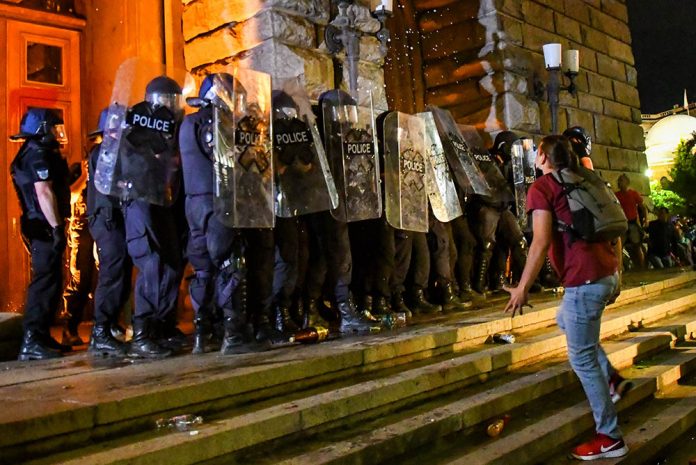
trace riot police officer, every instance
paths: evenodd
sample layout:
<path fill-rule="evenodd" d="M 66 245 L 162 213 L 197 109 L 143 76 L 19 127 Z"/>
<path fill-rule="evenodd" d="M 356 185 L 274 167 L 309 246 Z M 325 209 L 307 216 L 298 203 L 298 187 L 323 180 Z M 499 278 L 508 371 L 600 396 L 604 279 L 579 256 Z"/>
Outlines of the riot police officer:
<path fill-rule="evenodd" d="M 272 229 L 236 229 L 225 225 L 217 215 L 214 203 L 215 182 L 214 175 L 215 141 L 214 114 L 216 106 L 227 111 L 236 111 L 227 105 L 240 105 L 241 99 L 233 101 L 225 98 L 234 94 L 241 95 L 241 84 L 227 73 L 208 75 L 202 82 L 197 99 L 189 99 L 189 104 L 199 110 L 184 119 L 179 135 L 186 199 L 185 211 L 190 230 L 187 255 L 194 271 L 189 287 L 194 313 L 195 328 L 193 354 L 203 353 L 213 346 L 213 327 L 217 321 L 217 310 L 222 310 L 224 334 L 220 351 L 223 355 L 251 351 L 251 338 L 248 334 L 245 304 L 249 302 L 258 342 L 278 343 L 284 339 L 270 325 L 270 291 L 273 260 Z M 245 282 L 249 278 L 250 296 L 246 298 Z M 245 267 L 245 254 L 250 270 Z"/>
<path fill-rule="evenodd" d="M 124 344 L 113 336 L 113 332 L 119 332 L 118 320 L 120 312 L 130 297 L 132 268 L 132 262 L 127 251 L 127 247 L 124 216 L 119 201 L 116 197 L 104 195 L 95 188 L 94 174 L 101 147 L 101 141 L 91 149 L 89 156 L 87 191 L 87 215 L 90 234 L 96 245 L 99 263 L 96 287 L 94 291 L 94 323 L 88 348 L 89 353 L 97 355 L 119 356 L 127 353 Z M 107 129 L 108 108 L 101 112 L 97 130 L 88 135 L 96 141 L 113 136 L 112 131 Z"/>
<path fill-rule="evenodd" d="M 125 202 L 125 227 L 128 252 L 138 271 L 135 286 L 135 310 L 133 318 L 133 337 L 130 344 L 128 356 L 153 358 L 169 356 L 183 344 L 182 335 L 176 327 L 175 315 L 181 266 L 178 232 L 171 207 L 145 201 L 146 196 L 158 197 L 175 190 L 170 186 L 161 185 L 148 174 L 158 169 L 157 165 L 166 157 L 175 157 L 176 145 L 169 135 L 136 129 L 126 139 L 125 161 L 122 165 L 124 176 L 128 176 L 128 187 L 133 189 L 132 197 Z M 172 78 L 161 76 L 150 81 L 146 88 L 145 102 L 138 105 L 152 112 L 162 112 L 177 122 L 182 115 L 182 89 Z"/>
<path fill-rule="evenodd" d="M 378 205 L 379 192 L 366 190 L 370 195 L 363 197 L 366 201 L 362 202 L 356 193 L 359 189 L 349 181 L 342 184 L 338 181 L 345 173 L 334 172 L 334 178 L 343 188 L 345 195 L 339 208 L 343 210 L 343 220 L 338 220 L 328 212 L 317 213 L 317 245 L 322 256 L 326 259 L 325 266 L 310 266 L 307 284 L 308 310 L 312 316 L 318 314 L 317 302 L 322 292 L 323 283 L 327 282 L 332 291 L 332 300 L 336 307 L 339 319 L 339 329 L 341 333 L 347 334 L 355 332 L 369 331 L 374 325 L 373 321 L 368 320 L 358 313 L 350 289 L 353 267 L 348 225 L 349 209 L 356 213 L 355 217 L 362 219 L 371 216 L 363 214 L 372 207 Z M 373 142 L 364 142 L 361 138 L 370 139 L 367 129 L 357 128 L 357 101 L 340 90 L 331 90 L 322 94 L 319 99 L 320 106 L 327 112 L 336 109 L 336 119 L 322 111 L 318 112 L 324 124 L 320 125 L 325 146 L 330 158 L 341 161 L 338 165 L 343 166 L 343 153 L 344 143 L 365 146 L 369 152 L 374 150 Z M 348 114 L 340 114 L 343 110 Z"/>
<path fill-rule="evenodd" d="M 50 327 L 61 297 L 63 256 L 66 244 L 64 222 L 70 214 L 70 195 L 68 166 L 60 151 L 60 144 L 67 142 L 62 119 L 52 110 L 44 108 L 32 108 L 25 113 L 20 123 L 20 133 L 10 139 L 24 141 L 10 168 L 11 177 L 22 208 L 20 221 L 22 237 L 31 257 L 31 280 L 27 290 L 24 317 L 24 334 L 18 360 L 39 360 L 59 357 L 61 350 L 67 350 L 50 337 Z"/>

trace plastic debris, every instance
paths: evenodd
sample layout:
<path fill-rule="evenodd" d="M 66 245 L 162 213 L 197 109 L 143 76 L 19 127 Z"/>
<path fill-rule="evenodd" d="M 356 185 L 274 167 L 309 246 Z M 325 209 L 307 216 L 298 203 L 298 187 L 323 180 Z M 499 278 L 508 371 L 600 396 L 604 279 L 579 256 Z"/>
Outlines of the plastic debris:
<path fill-rule="evenodd" d="M 511 333 L 495 333 L 492 338 L 494 342 L 504 344 L 510 344 L 515 343 L 516 340 L 515 336 Z"/>
<path fill-rule="evenodd" d="M 401 312 L 396 312 L 392 313 L 384 314 L 381 318 L 381 325 L 388 329 L 393 329 L 407 326 L 407 318 L 405 313 Z"/>
<path fill-rule="evenodd" d="M 203 423 L 203 417 L 191 414 L 182 414 L 184 415 L 179 415 L 169 418 L 161 418 L 156 420 L 156 425 L 157 429 L 163 429 L 168 428 L 183 432 L 190 431 L 193 425 L 199 425 Z"/>
<path fill-rule="evenodd" d="M 492 437 L 496 437 L 501 434 L 505 426 L 511 419 L 510 415 L 505 414 L 502 418 L 497 419 L 489 424 L 486 429 L 488 436 Z"/>

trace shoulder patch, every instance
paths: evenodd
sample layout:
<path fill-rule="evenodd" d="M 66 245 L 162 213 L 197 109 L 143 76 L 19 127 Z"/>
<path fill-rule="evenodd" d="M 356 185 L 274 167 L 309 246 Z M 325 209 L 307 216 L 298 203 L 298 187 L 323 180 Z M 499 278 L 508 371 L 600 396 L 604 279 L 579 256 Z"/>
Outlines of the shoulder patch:
<path fill-rule="evenodd" d="M 47 169 L 37 169 L 36 173 L 37 173 L 38 178 L 42 180 L 47 180 L 49 176 L 49 170 Z"/>

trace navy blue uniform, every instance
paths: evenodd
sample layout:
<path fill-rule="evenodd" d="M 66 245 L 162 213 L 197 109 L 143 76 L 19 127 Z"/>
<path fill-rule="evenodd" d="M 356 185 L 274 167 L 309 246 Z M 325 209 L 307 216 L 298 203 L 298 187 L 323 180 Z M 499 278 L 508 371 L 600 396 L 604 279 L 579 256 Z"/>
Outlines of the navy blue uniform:
<path fill-rule="evenodd" d="M 99 263 L 99 269 L 97 283 L 94 294 L 94 316 L 95 324 L 100 325 L 116 324 L 121 310 L 126 303 L 130 295 L 131 286 L 132 262 L 128 254 L 127 248 L 124 217 L 118 200 L 113 197 L 107 196 L 99 192 L 94 185 L 94 174 L 100 147 L 96 145 L 90 153 L 89 162 L 89 174 L 87 200 L 87 214 L 90 233 L 96 244 Z"/>
<path fill-rule="evenodd" d="M 26 140 L 11 165 L 11 175 L 22 209 L 22 215 L 20 220 L 22 237 L 31 256 L 31 280 L 27 290 L 24 317 L 24 332 L 32 331 L 48 338 L 50 327 L 61 298 L 62 288 L 62 260 L 66 242 L 55 241 L 51 226 L 41 210 L 35 188 L 36 182 L 51 182 L 53 192 L 57 201 L 59 220 L 64 221 L 70 214 L 70 198 L 68 164 L 56 146 L 46 146 L 33 139 Z"/>

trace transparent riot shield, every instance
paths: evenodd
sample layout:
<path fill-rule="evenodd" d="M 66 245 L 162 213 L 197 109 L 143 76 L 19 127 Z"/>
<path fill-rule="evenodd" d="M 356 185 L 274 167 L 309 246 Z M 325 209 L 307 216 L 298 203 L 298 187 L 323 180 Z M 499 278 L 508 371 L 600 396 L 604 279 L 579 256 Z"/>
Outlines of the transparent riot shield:
<path fill-rule="evenodd" d="M 309 97 L 299 77 L 273 83 L 277 86 L 273 93 L 273 149 L 276 177 L 277 181 L 275 210 L 277 216 L 286 218 L 338 208 L 339 202 L 338 194 L 310 104 Z"/>
<path fill-rule="evenodd" d="M 415 116 L 399 112 L 392 112 L 385 117 L 383 130 L 384 150 L 385 208 L 386 218 L 389 224 L 397 229 L 424 232 L 428 232 L 428 206 L 426 182 L 425 141 L 425 125 L 422 119 Z"/>
<path fill-rule="evenodd" d="M 490 192 L 482 197 L 490 203 L 500 204 L 512 202 L 514 197 L 508 183 L 490 152 L 486 149 L 482 139 L 475 127 L 464 125 L 458 125 L 459 129 L 465 143 L 469 148 L 472 154 L 472 158 L 475 160 L 484 176 L 487 183 L 490 188 Z"/>
<path fill-rule="evenodd" d="M 382 207 L 379 183 L 379 161 L 376 148 L 375 120 L 370 91 L 357 101 L 367 102 L 367 106 L 358 106 L 355 99 L 343 91 L 335 90 L 327 93 L 322 99 L 322 111 L 325 147 L 338 193 L 339 201 L 338 207 L 331 210 L 332 215 L 339 221 L 352 222 L 381 217 Z"/>
<path fill-rule="evenodd" d="M 275 222 L 274 203 L 274 180 L 272 159 L 271 124 L 271 95 L 270 78 L 268 74 L 240 68 L 228 69 L 231 82 L 216 80 L 213 86 L 216 93 L 213 116 L 214 147 L 213 151 L 215 192 L 214 199 L 215 213 L 220 221 L 227 226 L 237 228 L 272 228 Z"/>
<path fill-rule="evenodd" d="M 95 169 L 95 185 L 101 193 L 125 200 L 140 200 L 159 205 L 170 205 L 178 195 L 180 162 L 178 151 L 177 130 L 183 116 L 183 103 L 186 91 L 193 88 L 192 79 L 184 70 L 173 71 L 170 75 L 165 74 L 163 65 L 146 61 L 139 58 L 130 58 L 121 64 L 117 72 L 104 130 L 105 135 Z"/>
<path fill-rule="evenodd" d="M 463 214 L 455 185 L 448 165 L 443 146 L 438 133 L 432 112 L 425 112 L 416 115 L 424 121 L 426 141 L 426 157 L 426 186 L 431 207 L 436 218 L 442 222 L 449 222 Z"/>
<path fill-rule="evenodd" d="M 483 174 L 480 170 L 477 163 L 473 160 L 473 154 L 466 143 L 454 119 L 449 111 L 433 106 L 428 106 L 427 110 L 432 113 L 443 147 L 446 156 L 454 173 L 457 182 L 459 186 L 466 194 L 470 194 L 474 193 L 482 195 L 486 195 L 490 194 L 490 188 Z"/>
<path fill-rule="evenodd" d="M 536 153 L 532 139 L 528 138 L 523 138 L 514 142 L 511 148 L 511 159 L 515 192 L 515 203 L 516 215 L 521 229 L 526 230 L 529 224 L 526 203 L 527 191 L 536 179 L 536 174 L 535 161 Z"/>

